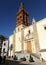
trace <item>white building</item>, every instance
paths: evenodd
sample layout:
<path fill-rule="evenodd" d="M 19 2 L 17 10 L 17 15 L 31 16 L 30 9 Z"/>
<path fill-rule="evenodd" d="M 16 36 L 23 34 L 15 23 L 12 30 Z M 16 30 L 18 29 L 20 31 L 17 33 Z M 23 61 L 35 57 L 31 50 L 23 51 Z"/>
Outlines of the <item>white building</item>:
<path fill-rule="evenodd" d="M 37 22 L 37 29 L 38 37 L 40 48 L 40 50 L 45 49 L 46 49 L 46 18 L 43 19 Z M 42 58 L 46 60 L 46 52 L 41 52 Z"/>
<path fill-rule="evenodd" d="M 46 60 L 46 52 L 42 53 L 40 53 L 41 48 L 42 49 L 46 49 L 46 18 L 43 19 L 39 21 L 35 21 L 33 18 L 32 23 L 32 25 L 29 25 L 29 17 L 28 13 L 25 9 L 23 4 L 22 5 L 22 2 L 19 10 L 16 15 L 16 27 L 12 35 L 10 36 L 9 37 L 9 48 L 12 43 L 13 46 L 12 51 L 11 53 L 9 49 L 9 54 L 10 56 L 14 55 L 18 53 L 28 53 L 32 54 L 32 53 L 37 55 L 37 54 L 42 56 L 43 59 Z"/>
<path fill-rule="evenodd" d="M 2 48 L 2 54 L 1 52 L 2 56 L 6 55 L 7 57 L 8 51 L 8 40 L 4 40 L 6 41 L 3 41 Z"/>

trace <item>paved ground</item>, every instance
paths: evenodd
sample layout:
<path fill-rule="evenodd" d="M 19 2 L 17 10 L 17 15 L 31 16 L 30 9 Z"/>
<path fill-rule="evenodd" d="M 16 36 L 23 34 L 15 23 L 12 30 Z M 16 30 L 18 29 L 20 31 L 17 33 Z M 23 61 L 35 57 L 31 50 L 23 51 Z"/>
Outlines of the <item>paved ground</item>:
<path fill-rule="evenodd" d="M 32 63 L 26 62 L 24 62 L 20 61 L 22 62 L 18 61 L 14 61 L 8 60 L 4 63 L 0 64 L 1 65 L 46 65 L 46 62 L 30 62 Z"/>

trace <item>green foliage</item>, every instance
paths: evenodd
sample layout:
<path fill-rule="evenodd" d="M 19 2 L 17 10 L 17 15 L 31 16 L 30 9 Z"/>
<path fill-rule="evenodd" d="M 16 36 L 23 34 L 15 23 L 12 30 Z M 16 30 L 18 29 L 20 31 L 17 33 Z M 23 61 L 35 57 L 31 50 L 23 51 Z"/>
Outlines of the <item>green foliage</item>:
<path fill-rule="evenodd" d="M 26 58 L 24 57 L 19 60 L 26 61 Z"/>
<path fill-rule="evenodd" d="M 0 35 L 0 43 L 2 44 L 5 39 L 6 41 L 6 37 L 2 35 Z"/>
<path fill-rule="evenodd" d="M 34 62 L 33 58 L 30 54 L 30 59 L 29 60 L 30 62 Z"/>
<path fill-rule="evenodd" d="M 0 34 L 0 38 L 1 40 L 5 40 L 6 39 L 5 36 L 1 35 Z"/>
<path fill-rule="evenodd" d="M 16 55 L 12 58 L 15 60 L 17 60 L 17 56 Z"/>

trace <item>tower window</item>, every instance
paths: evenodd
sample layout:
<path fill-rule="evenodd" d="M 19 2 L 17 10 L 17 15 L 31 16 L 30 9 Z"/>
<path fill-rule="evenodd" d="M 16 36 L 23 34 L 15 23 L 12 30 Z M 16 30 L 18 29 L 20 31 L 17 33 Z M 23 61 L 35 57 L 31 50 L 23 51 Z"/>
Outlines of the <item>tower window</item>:
<path fill-rule="evenodd" d="M 16 19 L 19 20 L 19 18 Z"/>
<path fill-rule="evenodd" d="M 23 20 L 23 18 L 24 17 L 20 16 L 20 19 Z"/>
<path fill-rule="evenodd" d="M 22 16 L 19 17 L 22 18 Z"/>

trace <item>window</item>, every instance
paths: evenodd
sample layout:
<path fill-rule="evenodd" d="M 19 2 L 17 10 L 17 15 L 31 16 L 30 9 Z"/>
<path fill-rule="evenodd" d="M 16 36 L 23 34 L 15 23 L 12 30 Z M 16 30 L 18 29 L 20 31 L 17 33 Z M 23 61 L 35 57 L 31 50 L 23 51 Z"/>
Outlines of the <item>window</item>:
<path fill-rule="evenodd" d="M 19 18 L 16 19 L 19 20 Z"/>
<path fill-rule="evenodd" d="M 4 43 L 4 47 L 6 44 L 7 43 Z"/>
<path fill-rule="evenodd" d="M 46 24 L 42 25 L 44 26 L 44 30 L 46 30 Z"/>
<path fill-rule="evenodd" d="M 46 31 L 46 26 L 44 28 Z"/>
<path fill-rule="evenodd" d="M 22 18 L 22 16 L 19 17 Z"/>
<path fill-rule="evenodd" d="M 30 35 L 30 30 L 28 32 Z"/>
<path fill-rule="evenodd" d="M 3 52 L 5 53 L 5 48 L 3 48 Z"/>
<path fill-rule="evenodd" d="M 23 17 L 21 16 L 20 15 L 20 20 L 23 21 Z"/>

